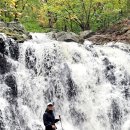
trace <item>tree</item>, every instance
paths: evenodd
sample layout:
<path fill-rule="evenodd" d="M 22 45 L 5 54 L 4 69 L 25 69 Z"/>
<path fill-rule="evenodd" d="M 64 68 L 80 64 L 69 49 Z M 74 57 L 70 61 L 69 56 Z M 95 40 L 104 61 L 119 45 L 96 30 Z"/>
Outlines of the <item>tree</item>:
<path fill-rule="evenodd" d="M 130 0 L 1 0 L 0 3 L 0 19 L 6 21 L 6 22 L 14 20 L 19 20 L 23 22 L 25 25 L 28 21 L 28 26 L 31 28 L 35 23 L 39 23 L 37 25 L 44 28 L 50 28 L 67 31 L 72 31 L 77 32 L 86 30 L 91 29 L 95 31 L 102 28 L 105 28 L 118 21 L 123 18 L 127 15 L 130 15 Z"/>
<path fill-rule="evenodd" d="M 125 8 L 126 4 L 125 0 L 82 0 L 55 0 L 47 0 L 43 2 L 43 6 L 40 8 L 45 11 L 43 13 L 44 17 L 44 21 L 48 22 L 48 27 L 54 27 L 59 28 L 59 26 L 62 30 L 69 31 L 67 30 L 71 31 L 75 30 L 76 27 L 77 29 L 85 31 L 83 30 L 93 29 L 91 28 L 99 29 L 103 27 L 108 26 L 112 23 L 117 21 L 118 20 L 123 16 L 123 12 Z M 43 14 L 40 14 L 40 18 L 41 16 Z"/>
<path fill-rule="evenodd" d="M 27 0 L 1 0 L 0 5 L 1 9 L 0 12 L 0 19 L 6 22 L 8 22 L 14 20 L 19 20 L 17 19 L 21 18 L 25 8 L 26 8 L 27 4 Z"/>

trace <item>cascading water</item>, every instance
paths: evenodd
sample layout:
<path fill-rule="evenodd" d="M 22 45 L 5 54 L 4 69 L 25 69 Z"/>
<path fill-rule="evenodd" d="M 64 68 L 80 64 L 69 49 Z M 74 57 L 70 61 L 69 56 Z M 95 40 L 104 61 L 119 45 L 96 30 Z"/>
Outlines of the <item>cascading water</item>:
<path fill-rule="evenodd" d="M 130 130 L 130 46 L 122 43 L 110 43 L 106 45 L 94 45 L 87 41 L 82 45 L 75 43 L 60 42 L 53 40 L 51 40 L 47 34 L 36 34 L 32 34 L 33 38 L 34 39 L 18 44 L 19 48 L 19 57 L 17 62 L 17 56 L 13 55 L 13 59 L 10 53 L 5 58 L 8 60 L 3 60 L 3 66 L 7 72 L 1 71 L 0 80 L 0 130 L 44 130 L 44 127 L 42 118 L 46 105 L 49 101 L 53 101 L 55 104 L 55 116 L 61 115 L 63 123 L 64 130 Z M 62 130 L 59 122 L 57 125 L 58 130 Z M 7 50 L 12 49 L 7 46 Z M 18 52 L 17 48 L 14 52 Z M 0 59 L 2 59 L 1 55 Z"/>

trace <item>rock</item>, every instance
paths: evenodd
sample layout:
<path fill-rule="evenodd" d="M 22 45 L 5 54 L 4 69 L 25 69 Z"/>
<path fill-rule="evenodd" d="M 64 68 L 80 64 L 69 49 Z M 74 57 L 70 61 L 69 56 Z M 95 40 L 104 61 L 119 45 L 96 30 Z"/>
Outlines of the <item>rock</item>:
<path fill-rule="evenodd" d="M 14 40 L 9 38 L 4 34 L 0 33 L 0 52 L 3 56 L 6 55 L 8 56 L 9 55 L 12 59 L 17 60 L 18 60 L 19 56 L 19 48 L 18 43 L 14 41 Z"/>
<path fill-rule="evenodd" d="M 74 62 L 75 63 L 79 63 L 81 60 L 81 55 L 77 52 L 75 52 L 72 56 L 72 58 Z"/>
<path fill-rule="evenodd" d="M 37 74 L 36 63 L 36 59 L 37 61 L 35 54 L 35 50 L 33 50 L 30 48 L 29 47 L 26 51 L 25 59 L 26 63 L 26 67 L 29 69 L 33 70 L 35 73 L 36 74 Z"/>
<path fill-rule="evenodd" d="M 4 40 L 5 38 L 3 34 L 1 32 L 0 34 L 0 52 L 3 56 L 5 53 L 5 48 L 6 48 Z"/>
<path fill-rule="evenodd" d="M 127 33 L 128 34 L 130 35 L 130 30 L 128 30 Z"/>
<path fill-rule="evenodd" d="M 0 28 L 3 27 L 7 27 L 7 26 L 4 22 L 0 21 Z"/>
<path fill-rule="evenodd" d="M 119 123 L 120 125 L 122 121 L 122 117 L 123 115 L 121 109 L 121 107 L 120 107 L 118 102 L 117 99 L 113 99 L 111 103 L 111 107 L 109 112 L 108 115 L 110 120 L 111 126 L 111 130 L 115 130 L 113 129 L 117 130 L 119 127 Z"/>
<path fill-rule="evenodd" d="M 129 19 L 125 19 L 115 24 L 110 26 L 111 27 L 105 28 L 103 29 L 98 31 L 93 35 L 88 38 L 88 40 L 93 42 L 95 44 L 102 44 L 113 41 L 116 42 L 121 42 L 125 43 L 130 44 L 130 21 Z"/>
<path fill-rule="evenodd" d="M 17 92 L 18 94 L 17 89 L 16 79 L 14 75 L 10 74 L 11 75 L 7 75 L 5 78 L 5 84 L 9 86 L 10 88 L 9 92 L 10 96 L 15 97 L 13 98 L 17 97 Z"/>
<path fill-rule="evenodd" d="M 8 37 L 13 39 L 20 43 L 21 43 L 29 39 L 32 39 L 31 34 L 30 36 L 29 32 L 26 31 L 22 25 L 21 23 L 20 25 L 20 23 L 16 21 L 17 22 L 14 21 L 12 22 L 7 23 L 7 26 L 3 25 L 0 26 L 0 32 L 6 34 Z"/>
<path fill-rule="evenodd" d="M 80 32 L 80 37 L 84 39 L 88 38 L 94 34 L 95 33 L 91 31 L 93 30 L 85 30 L 87 31 Z"/>
<path fill-rule="evenodd" d="M 127 25 L 130 26 L 130 16 L 127 21 Z"/>
<path fill-rule="evenodd" d="M 16 29 L 18 31 L 23 31 L 24 33 L 25 29 L 23 26 L 23 25 L 16 21 L 12 21 L 12 22 L 7 23 L 7 27 L 11 28 L 12 29 Z"/>
<path fill-rule="evenodd" d="M 7 101 L 11 104 L 15 104 L 16 106 L 18 93 L 17 89 L 17 85 L 15 76 L 11 74 L 10 74 L 6 76 L 5 79 L 5 83 L 8 87 L 7 91 L 6 89 L 6 94 L 7 96 L 6 97 Z"/>
<path fill-rule="evenodd" d="M 25 129 L 26 130 L 31 130 L 31 127 L 30 129 L 27 125 Z"/>
<path fill-rule="evenodd" d="M 58 32 L 52 31 L 50 32 L 48 32 L 47 35 L 51 38 L 56 40 L 56 33 Z"/>
<path fill-rule="evenodd" d="M 2 33 L 0 33 L 0 38 L 4 40 L 6 40 L 7 37 L 6 34 Z"/>
<path fill-rule="evenodd" d="M 9 28 L 0 28 L 0 32 L 5 33 L 8 37 L 13 39 L 18 42 L 21 43 L 29 39 L 31 39 L 31 38 L 30 34 L 24 33 L 26 32 L 22 32 Z"/>
<path fill-rule="evenodd" d="M 11 39 L 10 38 L 8 42 L 9 48 L 9 52 L 12 59 L 17 60 L 18 60 L 19 56 L 19 48 L 18 43 Z"/>
<path fill-rule="evenodd" d="M 4 74 L 10 72 L 11 66 L 12 65 L 8 62 L 6 61 L 8 60 L 4 57 L 0 55 L 0 74 Z"/>
<path fill-rule="evenodd" d="M 72 32 L 66 32 L 62 31 L 62 32 L 55 33 L 55 36 L 56 40 L 61 41 L 71 42 L 82 43 L 84 42 L 84 39 L 80 38 L 80 36 Z"/>
<path fill-rule="evenodd" d="M 126 33 L 129 29 L 129 27 L 125 27 L 121 29 L 123 30 L 119 31 L 121 32 L 120 35 Z"/>
<path fill-rule="evenodd" d="M 116 78 L 114 73 L 115 67 L 115 65 L 114 65 L 106 58 L 103 59 L 104 64 L 106 67 L 104 71 L 105 76 L 108 81 L 112 84 L 115 84 L 116 82 Z"/>
<path fill-rule="evenodd" d="M 103 42 L 103 44 L 111 41 L 113 39 L 111 38 L 107 35 L 94 35 L 91 37 L 87 39 L 91 41 L 95 44 L 102 44 Z"/>

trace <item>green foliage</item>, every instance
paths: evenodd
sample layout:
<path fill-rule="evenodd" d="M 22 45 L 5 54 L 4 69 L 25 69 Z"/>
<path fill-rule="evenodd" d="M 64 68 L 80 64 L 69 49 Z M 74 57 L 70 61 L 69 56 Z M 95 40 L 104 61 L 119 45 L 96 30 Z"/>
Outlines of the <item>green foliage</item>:
<path fill-rule="evenodd" d="M 18 20 L 23 17 L 24 11 L 27 7 L 28 6 L 27 1 L 28 0 L 1 0 L 0 3 L 0 19 L 6 22 L 9 22 L 13 20 Z"/>
<path fill-rule="evenodd" d="M 42 13 L 39 14 L 40 18 L 41 25 L 46 26 L 53 28 L 57 28 L 61 30 L 70 31 L 76 31 L 74 32 L 81 31 L 91 29 L 97 31 L 95 30 L 100 29 L 106 27 L 118 21 L 123 18 L 126 12 L 127 2 L 126 0 L 72 0 L 46 0 L 48 1 L 44 2 L 40 9 Z"/>
<path fill-rule="evenodd" d="M 0 19 L 6 22 L 8 22 L 14 20 L 18 20 L 22 22 L 29 31 L 34 32 L 34 31 L 38 32 L 48 31 L 52 29 L 62 30 L 67 31 L 72 31 L 77 33 L 80 31 L 91 29 L 95 31 L 99 29 L 105 28 L 111 25 L 112 24 L 117 22 L 128 15 L 130 10 L 129 7 L 130 3 L 129 0 L 1 0 L 0 3 Z"/>

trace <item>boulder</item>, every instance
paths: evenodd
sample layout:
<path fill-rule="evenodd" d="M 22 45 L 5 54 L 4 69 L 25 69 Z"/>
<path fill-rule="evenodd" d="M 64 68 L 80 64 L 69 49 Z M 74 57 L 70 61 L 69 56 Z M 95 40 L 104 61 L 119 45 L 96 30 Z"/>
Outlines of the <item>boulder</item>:
<path fill-rule="evenodd" d="M 80 38 L 80 36 L 72 32 L 66 32 L 62 31 L 62 32 L 55 33 L 55 39 L 59 41 L 73 42 L 79 43 L 83 43 L 84 41 L 84 39 Z"/>
<path fill-rule="evenodd" d="M 7 96 L 6 97 L 7 101 L 12 105 L 13 104 L 15 104 L 16 106 L 18 93 L 17 89 L 17 85 L 15 76 L 13 74 L 9 74 L 5 76 L 5 81 L 4 79 L 6 86 L 7 84 L 8 88 L 6 91 L 6 95 L 9 95 Z"/>
<path fill-rule="evenodd" d="M 88 30 L 80 32 L 80 36 L 83 40 L 84 39 L 88 38 L 94 34 L 95 33 L 91 31 L 93 30 Z"/>
<path fill-rule="evenodd" d="M 17 42 L 16 42 L 12 39 L 8 39 L 9 52 L 12 59 L 17 60 L 18 60 L 19 56 L 19 46 Z"/>
<path fill-rule="evenodd" d="M 7 27 L 7 25 L 2 21 L 0 21 L 0 28 L 3 27 Z"/>
<path fill-rule="evenodd" d="M 127 35 L 130 35 L 130 30 L 128 30 L 127 33 Z"/>
<path fill-rule="evenodd" d="M 0 52 L 2 56 L 3 54 L 3 58 L 5 55 L 10 55 L 11 58 L 15 60 L 18 60 L 19 56 L 19 48 L 18 43 L 14 41 L 14 40 L 7 37 L 4 33 L 0 33 Z"/>
<path fill-rule="evenodd" d="M 5 35 L 1 33 L 0 34 L 0 52 L 3 56 L 5 53 L 5 48 L 6 48 L 4 40 L 5 39 Z"/>
<path fill-rule="evenodd" d="M 8 60 L 4 57 L 0 55 L 0 74 L 4 74 L 10 72 L 11 66 L 12 65 L 8 62 L 6 61 Z"/>
<path fill-rule="evenodd" d="M 110 36 L 101 34 L 102 35 L 93 35 L 92 37 L 88 38 L 88 40 L 93 42 L 95 44 L 102 44 L 112 41 L 112 38 Z"/>
<path fill-rule="evenodd" d="M 16 21 L 12 21 L 12 22 L 7 23 L 7 27 L 11 28 L 12 29 L 16 29 L 14 30 L 25 32 L 25 29 L 22 24 Z"/>
<path fill-rule="evenodd" d="M 13 98 L 17 97 L 17 88 L 16 79 L 14 75 L 10 74 L 6 76 L 5 79 L 5 84 L 9 86 L 7 87 L 10 87 L 8 95 L 9 94 L 11 95 L 9 96 L 15 97 Z"/>
<path fill-rule="evenodd" d="M 5 27 L 6 24 L 2 23 L 1 22 L 0 28 L 0 32 L 6 34 L 8 37 L 13 39 L 17 41 L 15 42 L 20 42 L 20 43 L 25 41 L 26 40 L 31 39 L 32 38 L 30 34 L 26 31 L 22 25 L 23 24 L 18 23 L 20 22 L 14 21 L 12 22 L 7 23 L 7 27 L 6 25 Z"/>
<path fill-rule="evenodd" d="M 25 57 L 26 65 L 27 68 L 32 70 L 36 73 L 34 74 L 37 74 L 36 63 L 36 59 L 37 61 L 35 54 L 35 50 L 31 49 L 32 48 L 27 48 Z"/>
<path fill-rule="evenodd" d="M 50 31 L 52 32 L 48 32 L 47 35 L 51 38 L 56 40 L 56 33 L 58 32 L 54 31 Z"/>

